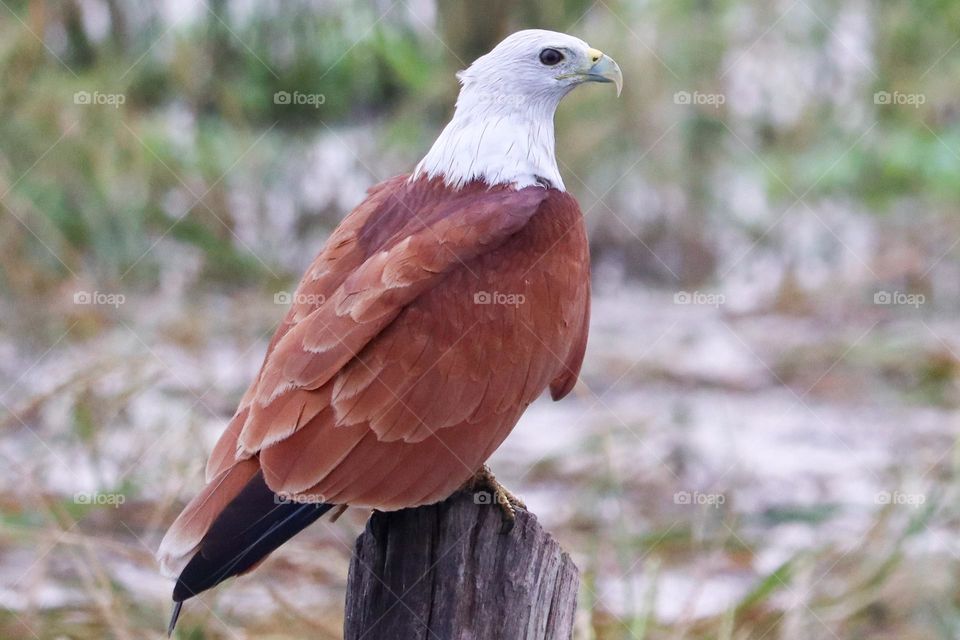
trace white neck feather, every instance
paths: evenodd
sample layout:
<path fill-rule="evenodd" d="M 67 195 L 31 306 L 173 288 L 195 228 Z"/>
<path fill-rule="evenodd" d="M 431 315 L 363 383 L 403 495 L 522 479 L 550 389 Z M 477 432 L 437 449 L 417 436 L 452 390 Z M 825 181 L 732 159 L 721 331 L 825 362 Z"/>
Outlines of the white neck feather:
<path fill-rule="evenodd" d="M 553 115 L 563 94 L 530 96 L 512 95 L 466 83 L 460 93 L 454 115 L 430 150 L 417 166 L 411 180 L 424 175 L 431 178 L 441 175 L 448 186 L 457 189 L 473 180 L 482 180 L 490 185 L 507 184 L 519 188 L 536 185 L 565 190 L 556 162 Z"/>

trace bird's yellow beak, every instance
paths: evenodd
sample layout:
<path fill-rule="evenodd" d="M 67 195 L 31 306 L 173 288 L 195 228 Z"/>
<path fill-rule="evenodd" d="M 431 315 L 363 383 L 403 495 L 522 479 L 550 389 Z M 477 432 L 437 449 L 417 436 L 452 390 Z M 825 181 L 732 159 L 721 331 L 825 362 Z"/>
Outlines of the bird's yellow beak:
<path fill-rule="evenodd" d="M 587 49 L 588 61 L 590 65 L 586 70 L 581 73 L 585 81 L 589 81 L 609 83 L 614 83 L 616 87 L 618 96 L 621 94 L 623 81 L 622 73 L 619 66 L 613 59 L 596 49 Z"/>

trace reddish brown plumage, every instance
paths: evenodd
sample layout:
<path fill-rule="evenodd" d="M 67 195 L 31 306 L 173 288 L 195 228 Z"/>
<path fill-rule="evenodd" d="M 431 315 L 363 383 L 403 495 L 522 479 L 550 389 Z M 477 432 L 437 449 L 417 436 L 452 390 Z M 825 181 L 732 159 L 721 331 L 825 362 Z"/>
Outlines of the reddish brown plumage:
<path fill-rule="evenodd" d="M 160 551 L 167 570 L 177 573 L 197 547 L 218 512 L 241 490 L 237 478 L 253 476 L 259 469 L 272 492 L 315 496 L 327 503 L 395 509 L 440 501 L 462 485 L 503 441 L 528 405 L 548 387 L 558 400 L 575 385 L 586 342 L 589 307 L 589 258 L 580 208 L 571 196 L 555 189 L 494 187 L 475 182 L 455 191 L 437 181 L 399 176 L 372 187 L 367 198 L 339 226 L 301 280 L 292 307 L 270 343 L 263 367 L 211 455 L 207 468 L 208 488 L 178 517 Z"/>

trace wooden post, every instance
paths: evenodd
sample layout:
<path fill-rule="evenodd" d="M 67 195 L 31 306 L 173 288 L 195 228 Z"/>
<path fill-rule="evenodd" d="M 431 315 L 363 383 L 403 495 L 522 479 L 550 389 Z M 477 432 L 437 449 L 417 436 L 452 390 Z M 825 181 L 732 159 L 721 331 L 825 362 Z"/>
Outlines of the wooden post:
<path fill-rule="evenodd" d="M 349 572 L 345 611 L 344 640 L 497 640 L 568 640 L 572 635 L 579 577 L 576 566 L 557 542 L 542 529 L 534 515 L 520 509 L 513 530 L 501 535 L 501 512 L 489 503 L 489 495 L 480 491 L 476 505 L 473 493 L 460 492 L 440 504 L 388 513 L 374 513 L 357 541 Z"/>

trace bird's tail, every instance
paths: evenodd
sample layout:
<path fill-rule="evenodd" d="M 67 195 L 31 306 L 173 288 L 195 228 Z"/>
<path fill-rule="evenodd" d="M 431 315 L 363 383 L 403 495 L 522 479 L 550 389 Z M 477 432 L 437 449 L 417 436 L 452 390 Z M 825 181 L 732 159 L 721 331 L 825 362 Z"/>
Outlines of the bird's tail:
<path fill-rule="evenodd" d="M 219 511 L 196 546 L 195 551 L 179 572 L 173 592 L 174 608 L 167 634 L 172 634 L 183 602 L 231 577 L 250 571 L 276 549 L 332 508 L 330 504 L 315 502 L 302 502 L 287 500 L 271 491 L 264 480 L 262 471 L 257 470 L 234 496 Z M 201 493 L 196 500 L 205 500 L 204 506 L 216 505 L 217 501 Z M 176 522 L 167 537 L 178 535 Z M 222 484 L 221 492 L 230 491 L 230 483 Z M 166 540 L 160 545 L 163 558 L 164 545 L 175 546 Z M 185 513 L 195 506 L 192 502 Z"/>

